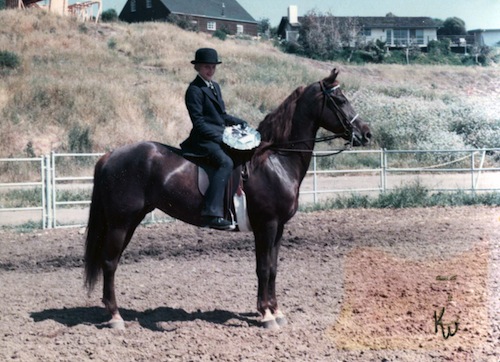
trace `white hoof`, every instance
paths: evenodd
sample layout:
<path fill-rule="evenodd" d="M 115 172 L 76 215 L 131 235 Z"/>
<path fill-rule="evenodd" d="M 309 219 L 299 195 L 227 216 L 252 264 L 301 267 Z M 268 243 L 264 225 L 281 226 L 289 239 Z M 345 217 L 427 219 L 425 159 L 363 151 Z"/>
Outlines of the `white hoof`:
<path fill-rule="evenodd" d="M 279 326 L 274 315 L 273 315 L 269 309 L 266 310 L 261 322 L 263 326 L 265 329 L 274 330 L 279 329 Z"/>
<path fill-rule="evenodd" d="M 125 328 L 125 323 L 122 318 L 118 319 L 114 319 L 113 317 L 108 323 L 109 328 L 120 330 L 124 330 Z"/>

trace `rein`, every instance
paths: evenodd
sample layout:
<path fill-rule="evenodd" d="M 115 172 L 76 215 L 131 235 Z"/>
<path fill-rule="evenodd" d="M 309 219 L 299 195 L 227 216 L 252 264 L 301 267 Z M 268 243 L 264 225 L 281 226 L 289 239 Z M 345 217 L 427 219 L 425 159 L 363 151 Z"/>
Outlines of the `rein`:
<path fill-rule="evenodd" d="M 337 85 L 329 89 L 326 88 L 323 81 L 319 81 L 320 86 L 324 99 L 321 111 L 321 117 L 323 113 L 329 99 L 334 106 L 337 116 L 344 128 L 344 134 L 335 134 L 328 136 L 305 139 L 283 143 L 278 146 L 282 146 L 291 145 L 299 143 L 306 143 L 312 141 L 315 143 L 326 142 L 334 139 L 347 137 L 351 140 L 344 145 L 344 148 L 326 154 L 318 155 L 313 155 L 313 157 L 327 157 L 339 154 L 342 152 L 351 148 L 353 144 L 354 133 L 353 130 L 353 122 L 358 118 L 359 114 L 356 114 L 349 122 L 347 116 L 343 110 L 336 103 L 332 96 L 333 92 L 341 86 Z M 275 147 L 270 147 L 274 150 L 281 152 L 290 152 L 301 153 L 308 152 L 312 153 L 314 149 L 298 149 Z"/>

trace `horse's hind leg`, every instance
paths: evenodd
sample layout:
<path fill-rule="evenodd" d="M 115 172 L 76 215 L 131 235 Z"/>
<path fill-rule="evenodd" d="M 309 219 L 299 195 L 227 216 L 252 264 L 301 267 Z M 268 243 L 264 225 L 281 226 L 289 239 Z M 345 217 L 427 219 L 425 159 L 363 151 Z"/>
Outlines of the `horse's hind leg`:
<path fill-rule="evenodd" d="M 131 238 L 131 234 L 126 227 L 110 227 L 106 236 L 106 243 L 103 257 L 103 298 L 102 300 L 106 308 L 110 313 L 112 318 L 109 322 L 110 327 L 119 329 L 124 328 L 124 322 L 119 312 L 115 294 L 115 274 L 121 255 Z"/>

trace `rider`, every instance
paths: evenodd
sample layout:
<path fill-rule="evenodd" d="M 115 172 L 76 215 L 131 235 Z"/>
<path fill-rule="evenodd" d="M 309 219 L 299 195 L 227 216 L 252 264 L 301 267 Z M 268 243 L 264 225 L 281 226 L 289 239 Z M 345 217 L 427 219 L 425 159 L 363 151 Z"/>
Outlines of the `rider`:
<path fill-rule="evenodd" d="M 188 138 L 180 144 L 184 153 L 199 156 L 207 156 L 215 170 L 210 179 L 209 186 L 205 194 L 203 206 L 201 213 L 202 217 L 202 226 L 223 230 L 232 229 L 232 223 L 223 217 L 223 205 L 225 188 L 234 166 L 234 162 L 222 147 L 222 138 L 225 127 L 238 124 L 246 126 L 245 121 L 226 113 L 219 84 L 211 80 L 216 70 L 216 66 L 221 63 L 216 50 L 211 48 L 199 48 L 195 54 L 195 60 L 191 61 L 198 74 L 190 84 L 186 92 L 185 101 L 193 127 Z"/>

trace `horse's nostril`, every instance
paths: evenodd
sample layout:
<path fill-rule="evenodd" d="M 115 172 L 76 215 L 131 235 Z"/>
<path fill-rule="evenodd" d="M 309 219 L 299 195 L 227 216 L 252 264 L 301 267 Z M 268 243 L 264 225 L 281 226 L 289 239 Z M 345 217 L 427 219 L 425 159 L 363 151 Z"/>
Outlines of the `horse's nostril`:
<path fill-rule="evenodd" d="M 368 131 L 365 135 L 365 138 L 369 140 L 371 140 L 372 136 L 373 135 L 369 132 Z"/>

